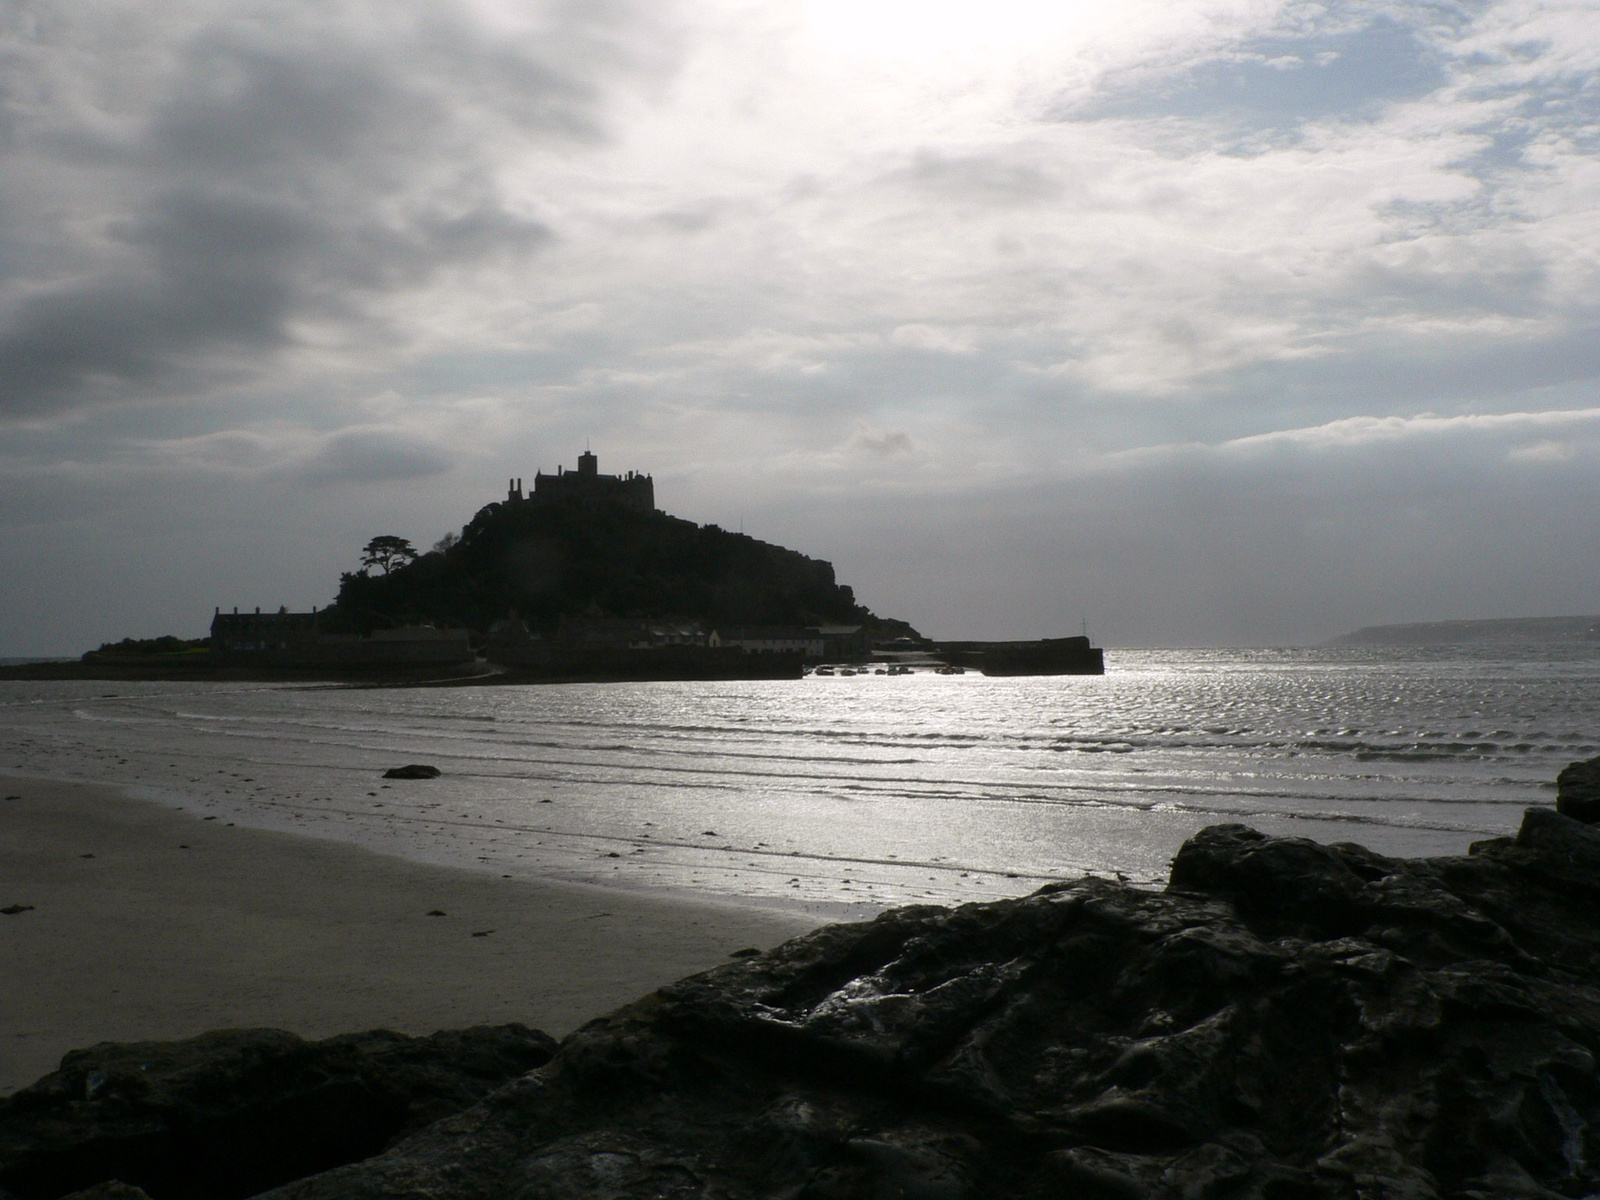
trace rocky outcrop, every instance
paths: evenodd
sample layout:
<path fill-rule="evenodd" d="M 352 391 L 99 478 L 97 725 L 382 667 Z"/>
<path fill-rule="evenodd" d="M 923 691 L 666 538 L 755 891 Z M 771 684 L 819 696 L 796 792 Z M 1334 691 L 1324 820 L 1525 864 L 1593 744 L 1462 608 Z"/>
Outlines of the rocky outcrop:
<path fill-rule="evenodd" d="M 1600 1192 L 1600 831 L 1549 809 L 1532 809 L 1517 837 L 1480 843 L 1463 857 L 1399 861 L 1358 847 L 1269 838 L 1240 825 L 1208 828 L 1183 846 L 1160 893 L 1093 878 L 1048 887 L 1026 898 L 957 908 L 907 907 L 862 924 L 837 925 L 668 987 L 570 1035 L 550 1062 L 368 1159 L 284 1184 L 272 1200 L 618 1200 L 1139 1200 L 1551 1200 Z M 258 1153 L 251 1125 L 184 1141 L 185 1153 L 210 1162 Z M 40 1088 L 69 1099 L 108 1087 L 74 1058 Z M 157 1200 L 206 1194 L 149 1173 L 123 1177 Z"/>
<path fill-rule="evenodd" d="M 98 1045 L 66 1055 L 59 1070 L 0 1102 L 0 1192 L 26 1200 L 48 1200 L 78 1192 L 104 1200 L 136 1200 L 141 1190 L 157 1200 L 222 1200 L 249 1196 L 290 1180 L 370 1156 L 443 1117 L 469 1107 L 502 1084 L 548 1062 L 556 1046 L 552 1038 L 518 1024 L 439 1033 L 422 1039 L 380 1030 L 310 1042 L 281 1030 L 232 1030 L 177 1042 Z"/>
<path fill-rule="evenodd" d="M 1592 824 L 1600 821 L 1600 757 L 1585 761 L 1572 763 L 1561 771 L 1557 780 L 1558 795 L 1557 811 L 1581 821 Z"/>
<path fill-rule="evenodd" d="M 382 777 L 386 779 L 415 780 L 433 779 L 442 776 L 442 771 L 438 767 L 426 764 L 408 764 L 403 766 L 388 769 L 384 772 Z"/>
<path fill-rule="evenodd" d="M 1181 849 L 1164 893 L 1093 879 L 1052 886 L 1024 899 L 955 908 L 904 908 L 863 924 L 835 926 L 667 988 L 571 1035 L 550 1064 L 372 1160 L 282 1187 L 273 1200 L 679 1197 L 773 1200 L 1024 1198 L 1542 1198 L 1591 1196 L 1600 1186 L 1600 921 L 1600 832 L 1547 809 L 1530 811 L 1518 838 L 1481 843 L 1466 857 L 1396 861 L 1355 846 L 1269 838 L 1239 825 L 1206 829 Z"/>

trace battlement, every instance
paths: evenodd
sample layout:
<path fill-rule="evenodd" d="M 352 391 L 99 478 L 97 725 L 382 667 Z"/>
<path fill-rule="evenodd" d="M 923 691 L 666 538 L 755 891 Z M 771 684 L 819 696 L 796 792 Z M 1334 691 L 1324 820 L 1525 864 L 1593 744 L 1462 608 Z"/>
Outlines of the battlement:
<path fill-rule="evenodd" d="M 562 500 L 574 500 L 582 502 L 612 502 L 643 512 L 655 512 L 653 481 L 650 475 L 630 471 L 623 475 L 605 475 L 598 473 L 598 457 L 588 450 L 579 456 L 577 470 L 568 473 L 559 465 L 556 474 L 536 473 L 534 487 L 530 493 L 524 493 L 521 478 L 509 480 L 507 502 L 544 502 Z"/>

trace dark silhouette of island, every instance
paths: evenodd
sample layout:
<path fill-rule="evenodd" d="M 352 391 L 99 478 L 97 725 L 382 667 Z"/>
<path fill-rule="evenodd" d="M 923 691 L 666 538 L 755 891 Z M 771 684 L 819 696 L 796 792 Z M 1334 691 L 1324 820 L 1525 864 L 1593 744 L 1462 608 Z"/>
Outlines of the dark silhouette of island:
<path fill-rule="evenodd" d="M 334 606 L 313 618 L 316 649 L 327 653 L 344 637 L 353 649 L 408 635 L 411 661 L 445 661 L 450 652 L 442 641 L 447 630 L 469 637 L 491 662 L 518 673 L 561 678 L 704 678 L 799 677 L 807 660 L 865 658 L 876 640 L 917 636 L 909 623 L 877 616 L 836 580 L 832 564 L 755 538 L 672 516 L 655 508 L 653 480 L 639 471 L 620 476 L 600 474 L 596 455 L 586 450 L 576 471 L 537 474 L 531 492 L 513 478 L 504 500 L 486 505 L 460 530 L 421 555 L 398 537 L 375 538 L 368 545 L 362 569 L 344 574 Z M 221 645 L 254 635 L 248 626 L 263 619 L 219 615 L 212 639 Z M 304 624 L 306 615 L 285 613 L 266 621 Z"/>
<path fill-rule="evenodd" d="M 837 582 L 832 564 L 743 534 L 674 517 L 653 507 L 653 483 L 648 475 L 609 476 L 598 473 L 596 455 L 584 453 L 578 471 L 536 476 L 531 493 L 513 481 L 505 500 L 485 506 L 460 531 L 429 552 L 385 572 L 362 570 L 343 575 L 337 601 L 322 623 L 327 632 L 371 633 L 375 630 L 421 624 L 466 628 L 486 637 L 501 620 L 522 621 L 533 634 L 550 638 L 565 624 L 586 618 L 697 622 L 706 627 L 758 626 L 803 628 L 846 625 L 870 627 L 874 637 L 915 636 L 907 622 L 881 618 L 857 601 L 850 587 Z"/>
<path fill-rule="evenodd" d="M 833 564 L 744 534 L 675 517 L 656 508 L 653 479 L 645 473 L 601 474 L 595 454 L 585 450 L 575 471 L 537 472 L 530 491 L 513 477 L 503 499 L 482 507 L 462 529 L 421 553 L 405 537 L 379 533 L 366 543 L 357 569 L 344 573 L 333 605 L 308 611 L 216 609 L 208 640 L 124 639 L 87 653 L 79 663 L 0 668 L 15 677 L 301 677 L 305 675 L 457 679 L 502 675 L 551 679 L 688 679 L 799 678 L 808 664 L 863 662 L 875 656 L 905 672 L 905 657 L 955 674 L 973 668 L 990 675 L 1101 674 L 1103 654 L 1083 637 L 1024 642 L 930 642 L 903 620 L 877 615 L 836 579 Z"/>

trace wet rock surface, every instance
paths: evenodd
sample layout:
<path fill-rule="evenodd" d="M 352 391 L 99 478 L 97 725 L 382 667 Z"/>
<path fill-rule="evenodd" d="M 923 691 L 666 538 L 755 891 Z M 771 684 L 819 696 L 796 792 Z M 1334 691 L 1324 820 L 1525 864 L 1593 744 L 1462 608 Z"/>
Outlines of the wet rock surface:
<path fill-rule="evenodd" d="M 439 778 L 442 774 L 441 769 L 435 766 L 426 764 L 409 764 L 389 769 L 384 772 L 382 777 L 386 779 L 413 780 L 419 780 Z"/>
<path fill-rule="evenodd" d="M 410 1037 L 382 1030 L 311 1042 L 280 1030 L 225 1030 L 178 1042 L 106 1043 L 66 1055 L 59 1070 L 0 1102 L 0 1196 L 45 1200 L 76 1193 L 104 1200 L 135 1200 L 144 1193 L 159 1200 L 219 1200 L 249 1196 L 289 1180 L 364 1158 L 452 1113 L 468 1108 L 497 1087 L 549 1061 L 555 1040 L 519 1024 Z"/>
<path fill-rule="evenodd" d="M 1557 811 L 1585 823 L 1600 823 L 1600 757 L 1584 761 L 1572 763 L 1558 775 L 1557 784 L 1558 794 Z"/>
<path fill-rule="evenodd" d="M 895 910 L 870 923 L 835 926 L 669 987 L 571 1035 L 550 1064 L 373 1159 L 284 1186 L 274 1200 L 636 1197 L 788 1200 L 1018 1198 L 1369 1198 L 1589 1196 L 1600 1188 L 1600 986 L 1600 832 L 1549 810 L 1532 810 L 1518 838 L 1481 843 L 1463 858 L 1393 860 L 1354 846 L 1271 839 L 1238 825 L 1206 829 L 1181 849 L 1164 893 L 1088 878 L 1004 903 Z"/>
<path fill-rule="evenodd" d="M 1518 836 L 1479 843 L 1464 857 L 1398 861 L 1359 847 L 1270 838 L 1238 825 L 1204 829 L 1177 854 L 1167 890 L 1156 893 L 1094 878 L 1052 886 L 1025 898 L 958 908 L 908 907 L 863 924 L 837 925 L 665 988 L 569 1036 L 551 1061 L 424 1128 L 425 1103 L 370 1139 L 374 1156 L 283 1184 L 272 1200 L 632 1200 L 1139 1200 L 1391 1200 L 1588 1197 L 1600 1191 L 1600 830 L 1549 809 L 1530 809 Z M 17 1112 L 78 1111 L 128 1073 L 134 1047 L 84 1052 L 0 1113 L 1 1183 L 30 1198 L 88 1186 L 22 1189 L 21 1178 Z M 151 1125 L 197 1163 L 261 1156 L 251 1123 L 184 1126 L 168 1114 Z M 118 1176 L 159 1200 L 175 1196 L 232 1195 L 151 1173 Z M 133 1146 L 146 1128 L 130 1116 L 96 1118 Z M 314 1141 L 319 1126 L 292 1105 L 284 1128 Z M 223 1104 L 249 1091 L 227 1083 Z"/>

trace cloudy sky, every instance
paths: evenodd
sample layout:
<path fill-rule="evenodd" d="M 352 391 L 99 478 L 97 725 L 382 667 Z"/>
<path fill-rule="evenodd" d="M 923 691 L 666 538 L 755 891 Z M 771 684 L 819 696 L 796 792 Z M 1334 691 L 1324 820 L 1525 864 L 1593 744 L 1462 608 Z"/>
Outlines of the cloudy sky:
<path fill-rule="evenodd" d="M 587 439 L 607 470 L 651 471 L 661 507 L 830 558 L 866 602 L 940 637 L 1091 633 L 1108 645 L 1310 643 L 1373 622 L 1600 611 L 1600 10 L 1592 2 L 1306 3 L 1299 0 L 554 0 L 0 0 L 0 654 L 75 653 L 108 638 L 203 633 L 213 607 L 325 604 L 374 533 L 430 544 L 521 476 L 573 463 Z"/>

